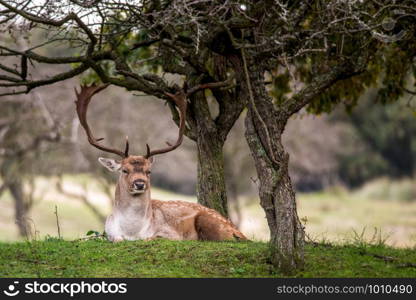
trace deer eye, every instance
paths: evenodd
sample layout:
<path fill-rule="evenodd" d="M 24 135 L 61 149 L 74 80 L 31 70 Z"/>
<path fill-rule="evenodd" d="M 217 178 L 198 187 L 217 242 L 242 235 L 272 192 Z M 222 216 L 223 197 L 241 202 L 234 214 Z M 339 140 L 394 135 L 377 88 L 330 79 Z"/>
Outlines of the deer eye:
<path fill-rule="evenodd" d="M 126 174 L 128 174 L 128 170 L 124 169 L 121 171 Z"/>
<path fill-rule="evenodd" d="M 148 177 L 151 173 L 151 171 L 146 171 L 147 172 L 145 172 L 147 176 L 148 174 Z"/>

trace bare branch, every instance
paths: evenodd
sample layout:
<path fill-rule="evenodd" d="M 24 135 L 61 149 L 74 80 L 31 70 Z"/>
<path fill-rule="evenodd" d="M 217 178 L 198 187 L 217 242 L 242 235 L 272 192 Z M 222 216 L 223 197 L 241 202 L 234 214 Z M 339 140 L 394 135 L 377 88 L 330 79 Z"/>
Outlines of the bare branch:
<path fill-rule="evenodd" d="M 358 61 L 362 63 L 360 63 L 355 64 L 350 61 L 342 62 L 337 66 L 333 67 L 331 71 L 320 76 L 315 77 L 313 81 L 300 91 L 294 95 L 280 106 L 287 111 L 284 112 L 289 116 L 297 112 L 313 100 L 317 96 L 321 94 L 329 87 L 333 85 L 336 81 L 344 80 L 356 75 L 360 74 L 366 70 L 366 64 L 364 63 L 365 59 L 361 57 L 361 61 L 359 58 Z"/>
<path fill-rule="evenodd" d="M 63 181 L 62 176 L 59 176 L 57 181 L 56 182 L 56 187 L 59 192 L 64 195 L 70 198 L 75 199 L 82 202 L 93 214 L 95 216 L 96 216 L 99 221 L 103 223 L 105 222 L 106 216 L 102 213 L 92 204 L 87 196 L 80 194 L 74 193 L 69 191 L 64 188 L 62 183 Z M 84 194 L 86 194 L 86 188 L 84 188 Z"/>

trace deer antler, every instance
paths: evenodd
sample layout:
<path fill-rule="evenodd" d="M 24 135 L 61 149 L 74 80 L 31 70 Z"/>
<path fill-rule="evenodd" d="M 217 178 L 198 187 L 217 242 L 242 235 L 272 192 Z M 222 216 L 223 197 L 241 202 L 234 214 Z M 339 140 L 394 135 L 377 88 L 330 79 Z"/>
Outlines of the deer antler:
<path fill-rule="evenodd" d="M 181 90 L 175 94 L 165 93 L 165 95 L 171 98 L 179 110 L 180 121 L 179 124 L 179 130 L 178 137 L 176 142 L 173 146 L 167 141 L 168 147 L 151 151 L 149 146 L 150 145 L 146 144 L 147 151 L 146 158 L 149 158 L 154 155 L 166 153 L 171 151 L 179 147 L 183 141 L 183 137 L 185 130 L 186 112 L 187 104 L 186 100 L 187 94 L 182 90 Z"/>
<path fill-rule="evenodd" d="M 149 146 L 150 145 L 146 144 L 147 151 L 146 158 L 148 158 L 154 155 L 165 153 L 174 150 L 180 146 L 183 140 L 185 129 L 187 103 L 186 99 L 191 95 L 201 90 L 208 89 L 226 87 L 231 85 L 233 78 L 230 78 L 225 81 L 221 82 L 206 83 L 195 86 L 187 91 L 183 88 L 174 94 L 168 93 L 166 91 L 165 95 L 171 98 L 179 110 L 180 121 L 179 122 L 179 130 L 178 137 L 176 142 L 173 146 L 168 142 L 166 142 L 169 147 L 151 151 Z"/>
<path fill-rule="evenodd" d="M 126 136 L 126 143 L 124 152 L 116 149 L 110 148 L 103 146 L 98 143 L 104 139 L 102 138 L 96 139 L 93 135 L 87 121 L 87 112 L 88 106 L 93 96 L 107 87 L 110 84 L 106 84 L 99 86 L 94 84 L 90 86 L 81 86 L 80 93 L 74 88 L 77 99 L 75 102 L 76 104 L 76 109 L 79 120 L 87 135 L 89 143 L 93 146 L 103 151 L 115 154 L 124 157 L 128 157 L 129 145 L 128 139 Z"/>
<path fill-rule="evenodd" d="M 194 87 L 187 92 L 185 92 L 183 88 L 174 94 L 166 92 L 165 95 L 172 99 L 179 111 L 179 131 L 177 141 L 173 145 L 166 141 L 168 147 L 163 148 L 151 151 L 149 145 L 146 143 L 147 152 L 144 158 L 149 158 L 152 156 L 169 152 L 179 147 L 182 143 L 185 130 L 187 103 L 186 98 L 190 95 L 200 90 L 208 88 L 216 88 L 228 86 L 232 80 L 226 80 L 228 81 L 221 82 L 201 84 Z M 97 143 L 104 139 L 95 139 L 88 125 L 86 116 L 89 103 L 93 95 L 106 88 L 109 84 L 98 86 L 94 84 L 90 86 L 81 86 L 81 90 L 79 93 L 75 88 L 75 92 L 78 100 L 75 102 L 78 116 L 81 124 L 85 130 L 88 138 L 89 143 L 100 150 L 116 154 L 122 157 L 128 157 L 129 145 L 127 137 L 126 138 L 126 144 L 124 152 L 103 146 Z"/>

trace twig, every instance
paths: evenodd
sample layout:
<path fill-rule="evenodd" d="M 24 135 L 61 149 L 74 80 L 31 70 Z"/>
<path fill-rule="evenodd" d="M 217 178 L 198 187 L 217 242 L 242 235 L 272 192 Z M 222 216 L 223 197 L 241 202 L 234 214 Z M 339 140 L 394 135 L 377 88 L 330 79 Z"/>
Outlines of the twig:
<path fill-rule="evenodd" d="M 71 241 L 73 242 L 84 241 L 96 239 L 104 239 L 106 238 L 106 234 L 103 233 L 103 234 L 89 236 L 81 238 L 79 238 L 75 240 Z"/>
<path fill-rule="evenodd" d="M 399 262 L 399 258 L 390 256 L 386 256 L 372 253 L 370 253 L 366 251 L 361 251 L 360 254 L 363 255 L 368 255 L 378 259 L 380 259 L 387 263 Z M 396 265 L 397 268 L 416 268 L 416 264 L 414 263 L 409 262 L 405 262 Z"/>
<path fill-rule="evenodd" d="M 405 263 L 397 265 L 398 268 L 416 268 L 416 263 L 411 263 L 407 262 L 409 263 Z"/>
<path fill-rule="evenodd" d="M 59 220 L 57 208 L 56 204 L 55 206 L 55 212 L 54 212 L 56 217 L 56 221 L 58 233 L 58 238 L 61 239 L 61 234 Z"/>
<path fill-rule="evenodd" d="M 244 71 L 246 79 L 246 84 L 248 89 L 249 95 L 249 99 L 254 112 L 258 120 L 261 124 L 264 129 L 266 136 L 266 140 L 268 149 L 265 149 L 267 154 L 268 151 L 268 157 L 274 164 L 279 165 L 274 156 L 273 149 L 270 136 L 267 125 L 266 124 L 256 107 L 250 78 L 247 65 L 247 62 L 244 49 L 242 48 L 240 49 L 243 62 Z M 253 125 L 255 126 L 255 124 L 253 121 Z"/>
<path fill-rule="evenodd" d="M 191 88 L 187 91 L 186 95 L 189 96 L 194 93 L 200 90 L 206 89 L 210 89 L 223 88 L 232 87 L 232 82 L 234 78 L 235 77 L 231 77 L 226 80 L 221 82 L 216 82 L 201 84 L 195 86 Z"/>
<path fill-rule="evenodd" d="M 413 91 L 408 89 L 404 87 L 401 88 L 407 93 L 411 94 L 412 95 L 416 95 L 416 91 Z"/>

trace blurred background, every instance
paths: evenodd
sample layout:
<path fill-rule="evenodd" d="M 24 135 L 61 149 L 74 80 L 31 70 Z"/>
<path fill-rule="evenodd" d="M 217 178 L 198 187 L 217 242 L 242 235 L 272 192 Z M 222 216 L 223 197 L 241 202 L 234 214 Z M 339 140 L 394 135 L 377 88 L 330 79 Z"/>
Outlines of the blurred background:
<path fill-rule="evenodd" d="M 297 191 L 299 215 L 305 225 L 308 238 L 315 240 L 345 241 L 352 238 L 385 239 L 388 244 L 400 247 L 416 245 L 416 182 L 415 177 L 416 137 L 415 109 L 412 105 L 412 95 L 404 97 L 400 101 L 383 106 L 375 105 L 377 88 L 373 88 L 363 95 L 359 105 L 350 113 L 340 106 L 330 114 L 312 115 L 302 111 L 290 120 L 283 139 L 290 156 L 290 173 Z M 105 218 L 110 212 L 117 175 L 106 171 L 96 160 L 101 156 L 108 156 L 89 145 L 76 117 L 73 88 L 79 86 L 79 78 L 39 88 L 26 95 L 0 97 L 0 241 L 10 241 L 57 236 L 57 219 L 59 220 L 60 234 L 67 239 L 82 238 L 90 230 L 102 232 Z M 89 121 L 97 137 L 103 137 L 107 145 L 121 147 L 127 134 L 131 145 L 131 153 L 144 154 L 146 142 L 155 147 L 162 146 L 167 141 L 176 138 L 177 128 L 167 107 L 160 100 L 111 87 L 96 96 L 89 110 Z M 231 218 L 248 237 L 255 240 L 268 240 L 268 230 L 264 214 L 258 200 L 256 174 L 244 136 L 244 112 L 228 137 L 224 151 L 224 156 Z M 157 157 L 152 171 L 152 192 L 155 199 L 196 201 L 196 150 L 192 141 L 185 139 L 183 145 L 175 151 Z M 44 76 L 56 72 L 56 67 L 45 66 L 35 71 Z M 49 54 L 62 53 L 62 48 L 45 49 Z"/>

